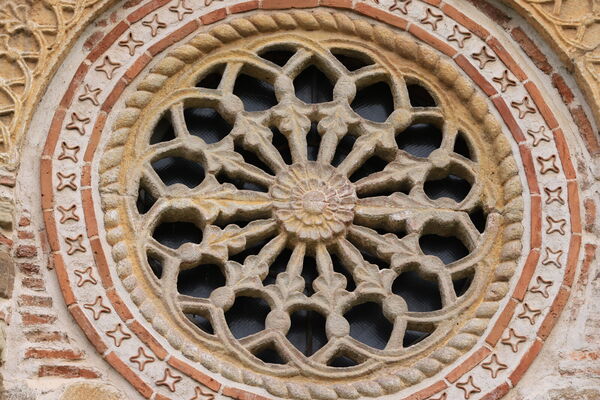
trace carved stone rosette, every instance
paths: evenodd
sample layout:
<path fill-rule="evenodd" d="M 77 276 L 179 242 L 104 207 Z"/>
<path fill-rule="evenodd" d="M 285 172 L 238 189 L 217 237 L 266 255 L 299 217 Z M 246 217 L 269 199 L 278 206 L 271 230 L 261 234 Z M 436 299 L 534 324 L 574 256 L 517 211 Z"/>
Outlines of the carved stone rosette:
<path fill-rule="evenodd" d="M 532 81 L 506 52 L 499 54 L 488 31 L 469 19 L 458 20 L 425 2 L 413 1 L 404 13 L 361 3 L 303 10 L 256 10 L 258 3 L 187 5 L 182 2 L 141 5 L 98 44 L 81 64 L 54 117 L 42 160 L 43 209 L 51 245 L 66 304 L 95 347 L 144 397 L 209 398 L 217 394 L 231 398 L 350 399 L 363 398 L 480 398 L 505 393 L 520 377 L 528 359 L 554 324 L 566 286 L 571 284 L 578 252 L 579 204 L 577 188 L 569 186 L 575 176 L 560 124 Z M 439 308 L 418 311 L 396 289 L 410 273 L 439 287 Z M 291 335 L 298 311 L 319 314 L 326 341 L 312 352 L 300 351 Z M 424 250 L 422 239 L 429 235 L 458 239 L 466 248 L 466 256 L 448 263 Z M 246 300 L 265 309 L 262 328 L 239 335 L 231 311 Z M 295 83 L 308 68 L 316 68 L 331 85 L 330 97 L 313 100 L 298 91 Z M 434 151 L 414 154 L 402 139 L 421 125 L 435 126 L 441 136 Z M 372 314 L 361 314 L 366 326 L 378 317 L 390 328 L 384 344 L 363 339 L 351 315 L 368 303 Z M 384 115 L 363 113 L 356 99 L 372 86 L 390 91 L 391 105 Z M 460 201 L 431 194 L 431 183 L 459 175 L 470 187 Z M 193 109 L 214 112 L 229 129 L 219 137 L 199 134 L 205 125 L 190 123 Z M 205 269 L 222 277 L 208 293 L 186 291 L 183 275 Z M 244 76 L 272 89 L 272 98 L 246 103 L 236 86 Z M 169 238 L 179 229 L 189 229 L 188 240 L 175 243 Z M 415 86 L 428 92 L 422 103 L 413 101 Z M 266 349 L 278 353 L 278 363 L 260 356 Z M 304 271 L 313 259 L 315 275 L 310 281 Z M 338 358 L 350 359 L 352 365 L 336 365 Z M 350 65 L 343 57 L 362 61 Z M 340 155 L 347 139 L 353 143 Z"/>

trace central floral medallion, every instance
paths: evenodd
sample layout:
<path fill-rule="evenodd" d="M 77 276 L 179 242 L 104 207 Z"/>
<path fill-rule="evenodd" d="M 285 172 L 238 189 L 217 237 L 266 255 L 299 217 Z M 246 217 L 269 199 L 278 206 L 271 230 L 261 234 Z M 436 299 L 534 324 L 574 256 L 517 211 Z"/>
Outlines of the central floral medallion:
<path fill-rule="evenodd" d="M 272 187 L 270 192 L 273 199 L 274 215 L 288 233 L 303 241 L 328 241 L 345 231 L 355 215 L 353 211 L 357 200 L 355 189 L 351 182 L 344 176 L 338 173 L 334 167 L 316 162 L 310 162 L 301 164 L 293 164 L 289 169 L 277 176 L 276 182 Z"/>

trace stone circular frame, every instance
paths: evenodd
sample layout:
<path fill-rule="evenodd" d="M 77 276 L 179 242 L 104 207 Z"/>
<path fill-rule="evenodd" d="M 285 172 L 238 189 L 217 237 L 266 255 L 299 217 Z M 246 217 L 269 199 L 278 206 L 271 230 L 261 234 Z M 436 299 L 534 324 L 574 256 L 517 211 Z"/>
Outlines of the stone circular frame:
<path fill-rule="evenodd" d="M 209 398 L 215 393 L 234 398 L 276 398 L 323 399 L 371 397 L 410 398 L 498 398 L 515 385 L 541 348 L 566 300 L 575 272 L 581 238 L 578 191 L 563 132 L 537 87 L 492 34 L 447 4 L 439 8 L 429 2 L 412 1 L 409 8 L 386 11 L 369 4 L 321 1 L 321 9 L 288 12 L 266 10 L 287 7 L 265 1 L 260 11 L 258 2 L 188 7 L 181 1 L 176 5 L 151 1 L 132 13 L 98 44 L 79 67 L 56 112 L 42 158 L 42 201 L 49 240 L 66 304 L 98 352 L 146 398 Z M 286 382 L 264 371 L 248 371 L 220 361 L 217 355 L 201 352 L 178 333 L 145 294 L 147 284 L 136 275 L 118 208 L 119 168 L 129 130 L 168 78 L 222 45 L 253 35 L 269 35 L 277 31 L 342 32 L 399 54 L 439 73 L 447 85 L 456 87 L 486 131 L 492 133 L 506 204 L 502 251 L 484 300 L 452 340 L 409 365 L 357 379 L 339 372 L 336 384 Z M 149 30 L 153 39 L 147 43 L 135 40 L 137 30 Z M 495 123 L 497 115 L 502 121 L 502 126 Z"/>

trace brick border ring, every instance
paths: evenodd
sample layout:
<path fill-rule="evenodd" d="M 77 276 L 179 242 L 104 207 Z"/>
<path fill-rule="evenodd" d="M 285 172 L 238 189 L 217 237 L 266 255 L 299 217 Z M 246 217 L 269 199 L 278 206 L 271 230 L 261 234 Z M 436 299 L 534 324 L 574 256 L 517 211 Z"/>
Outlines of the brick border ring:
<path fill-rule="evenodd" d="M 516 384 L 539 352 L 567 300 L 577 266 L 581 242 L 579 189 L 563 131 L 539 89 L 494 35 L 453 7 L 433 0 L 413 1 L 408 9 L 385 10 L 364 3 L 330 0 L 294 2 L 304 11 L 278 11 L 289 8 L 286 2 L 265 0 L 187 7 L 184 2 L 151 1 L 140 6 L 102 39 L 79 66 L 54 116 L 41 161 L 42 206 L 53 258 L 66 305 L 96 350 L 146 398 L 207 398 L 216 392 L 237 399 L 272 398 L 322 399 L 380 397 L 416 399 L 441 398 L 498 399 Z M 222 361 L 212 354 L 199 354 L 197 348 L 171 327 L 146 297 L 143 283 L 131 272 L 135 269 L 118 203 L 124 146 L 145 107 L 170 78 L 225 44 L 263 33 L 268 36 L 277 31 L 338 31 L 398 53 L 437 72 L 445 84 L 459 92 L 494 143 L 506 208 L 500 260 L 483 300 L 450 341 L 409 365 L 369 380 L 361 379 L 333 385 L 303 385 L 250 371 Z M 146 43 L 135 39 L 144 31 L 151 32 L 152 39 Z"/>

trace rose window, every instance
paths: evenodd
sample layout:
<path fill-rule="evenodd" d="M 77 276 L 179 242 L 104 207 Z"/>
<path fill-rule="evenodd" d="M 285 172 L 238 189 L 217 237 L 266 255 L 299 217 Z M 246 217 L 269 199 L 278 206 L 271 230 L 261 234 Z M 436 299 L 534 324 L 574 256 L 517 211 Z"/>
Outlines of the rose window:
<path fill-rule="evenodd" d="M 241 48 L 225 49 L 217 56 L 208 58 L 168 86 L 142 123 L 128 182 L 127 210 L 141 268 L 156 296 L 188 337 L 182 345 L 208 349 L 213 356 L 282 376 L 310 375 L 317 379 L 343 371 L 344 376 L 360 376 L 382 366 L 406 362 L 448 338 L 480 302 L 493 273 L 489 263 L 499 255 L 503 195 L 498 176 L 484 172 L 497 162 L 486 139 L 458 94 L 443 91 L 435 77 L 428 78 L 426 70 L 407 62 L 395 64 L 365 46 L 341 40 L 314 42 L 307 39 L 289 40 L 274 39 Z"/>

